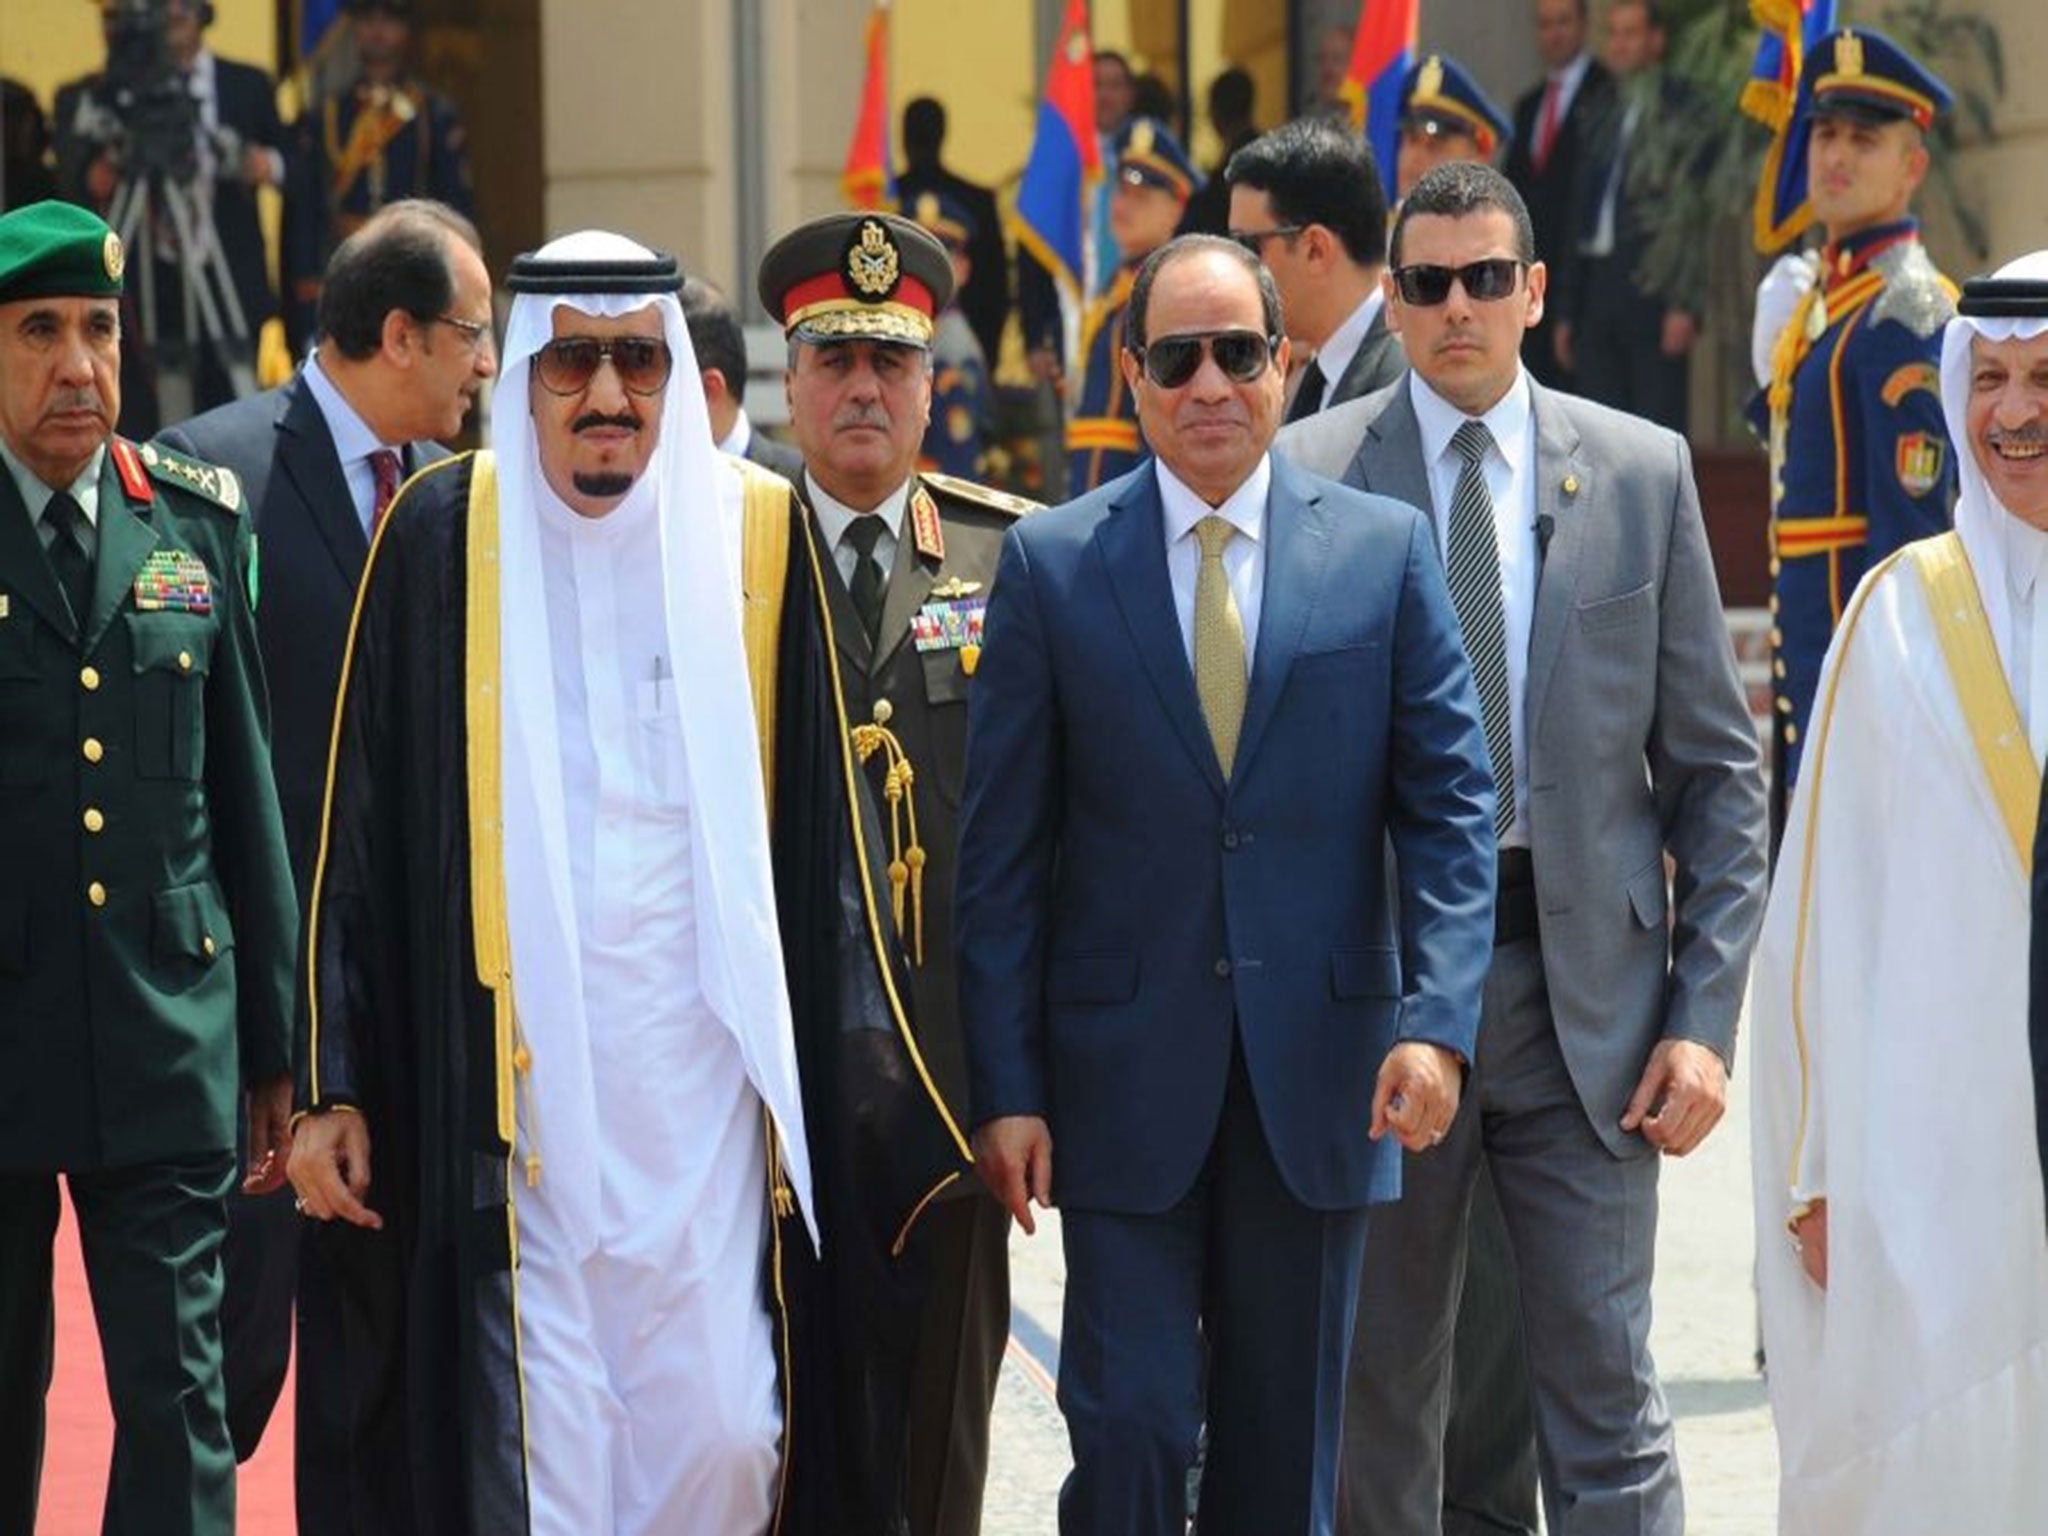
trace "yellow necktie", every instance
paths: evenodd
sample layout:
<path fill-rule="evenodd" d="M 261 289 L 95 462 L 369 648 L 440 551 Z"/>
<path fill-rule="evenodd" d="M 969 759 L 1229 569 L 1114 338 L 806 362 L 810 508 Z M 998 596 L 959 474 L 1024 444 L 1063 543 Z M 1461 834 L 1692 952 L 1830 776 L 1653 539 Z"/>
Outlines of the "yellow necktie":
<path fill-rule="evenodd" d="M 1202 553 L 1194 600 L 1194 672 L 1199 702 L 1225 777 L 1231 774 L 1247 696 L 1246 644 L 1242 620 L 1222 563 L 1222 552 L 1237 530 L 1228 520 L 1214 514 L 1203 517 L 1194 528 Z"/>

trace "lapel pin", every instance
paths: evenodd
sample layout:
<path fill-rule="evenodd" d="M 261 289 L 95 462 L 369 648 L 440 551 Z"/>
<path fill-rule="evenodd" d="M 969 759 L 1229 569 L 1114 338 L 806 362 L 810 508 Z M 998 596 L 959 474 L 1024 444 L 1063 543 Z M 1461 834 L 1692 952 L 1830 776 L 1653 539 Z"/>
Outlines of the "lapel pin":
<path fill-rule="evenodd" d="M 10 612 L 10 596 L 5 593 L 0 593 L 0 620 L 8 619 Z"/>
<path fill-rule="evenodd" d="M 1562 483 L 1562 492 L 1567 495 L 1575 495 L 1578 489 L 1579 483 L 1576 475 L 1567 474 Z"/>

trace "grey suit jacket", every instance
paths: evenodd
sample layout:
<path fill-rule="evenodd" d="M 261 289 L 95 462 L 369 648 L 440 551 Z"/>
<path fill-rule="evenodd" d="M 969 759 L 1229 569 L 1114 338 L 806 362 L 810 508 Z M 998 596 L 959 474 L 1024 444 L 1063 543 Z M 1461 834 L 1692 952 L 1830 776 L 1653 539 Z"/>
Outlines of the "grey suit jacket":
<path fill-rule="evenodd" d="M 1399 379 L 1406 372 L 1405 352 L 1398 337 L 1387 328 L 1385 307 L 1382 303 L 1355 353 L 1320 409 L 1326 411 L 1337 405 L 1371 394 Z"/>
<path fill-rule="evenodd" d="M 1540 565 L 1523 718 L 1529 763 L 1529 817 L 1545 967 L 1555 1027 L 1580 1100 L 1602 1140 L 1618 1155 L 1641 1155 L 1648 1145 L 1618 1125 L 1652 1047 L 1662 1038 L 1694 1039 L 1733 1061 L 1737 1020 L 1766 890 L 1765 801 L 1756 733 L 1740 686 L 1684 440 L 1645 421 L 1533 383 Z M 1428 509 L 1433 506 L 1412 397 L 1406 381 L 1285 428 L 1276 446 L 1306 469 Z M 1667 894 L 1665 854 L 1676 868 Z"/>

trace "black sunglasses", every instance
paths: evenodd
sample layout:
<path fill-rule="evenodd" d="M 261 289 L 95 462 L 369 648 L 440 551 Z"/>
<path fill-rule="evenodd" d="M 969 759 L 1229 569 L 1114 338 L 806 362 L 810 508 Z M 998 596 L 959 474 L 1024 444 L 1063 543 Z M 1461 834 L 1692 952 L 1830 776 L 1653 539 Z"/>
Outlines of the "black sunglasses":
<path fill-rule="evenodd" d="M 1455 268 L 1437 265 L 1410 265 L 1396 268 L 1393 273 L 1396 289 L 1404 304 L 1431 308 L 1447 302 L 1453 281 L 1461 283 L 1470 299 L 1483 302 L 1496 301 L 1507 297 L 1515 291 L 1525 263 L 1514 258 L 1491 258 Z"/>
<path fill-rule="evenodd" d="M 1205 354 L 1213 356 L 1220 369 L 1235 382 L 1247 383 L 1257 379 L 1265 370 L 1278 347 L 1278 338 L 1263 336 L 1250 330 L 1233 329 L 1171 336 L 1158 339 L 1135 353 L 1148 379 L 1159 388 L 1174 389 L 1186 385 L 1199 369 Z"/>
<path fill-rule="evenodd" d="M 1263 259 L 1264 242 L 1277 238 L 1293 239 L 1309 227 L 1304 224 L 1290 224 L 1267 229 L 1233 229 L 1228 231 L 1228 238 L 1241 246 L 1252 254 Z"/>
<path fill-rule="evenodd" d="M 667 384 L 672 368 L 672 357 L 665 340 L 628 336 L 604 340 L 588 337 L 567 337 L 549 341 L 540 348 L 534 359 L 535 374 L 544 388 L 557 395 L 574 396 L 586 390 L 604 361 L 610 359 L 625 390 L 645 397 L 659 393 Z"/>

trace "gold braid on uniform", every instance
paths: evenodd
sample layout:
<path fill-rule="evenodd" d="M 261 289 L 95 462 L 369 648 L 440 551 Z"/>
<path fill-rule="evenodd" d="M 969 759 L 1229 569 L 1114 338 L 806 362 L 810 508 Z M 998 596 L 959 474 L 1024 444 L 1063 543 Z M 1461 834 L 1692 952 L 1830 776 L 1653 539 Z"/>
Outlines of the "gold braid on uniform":
<path fill-rule="evenodd" d="M 893 712 L 887 699 L 876 702 L 872 722 L 852 727 L 851 738 L 859 762 L 864 764 L 879 750 L 885 754 L 884 796 L 889 810 L 891 856 L 887 871 L 891 888 L 893 917 L 900 937 L 904 935 L 906 887 L 911 917 L 910 956 L 912 965 L 922 967 L 922 882 L 927 856 L 919 838 L 913 790 L 916 772 L 898 737 L 886 727 Z"/>

